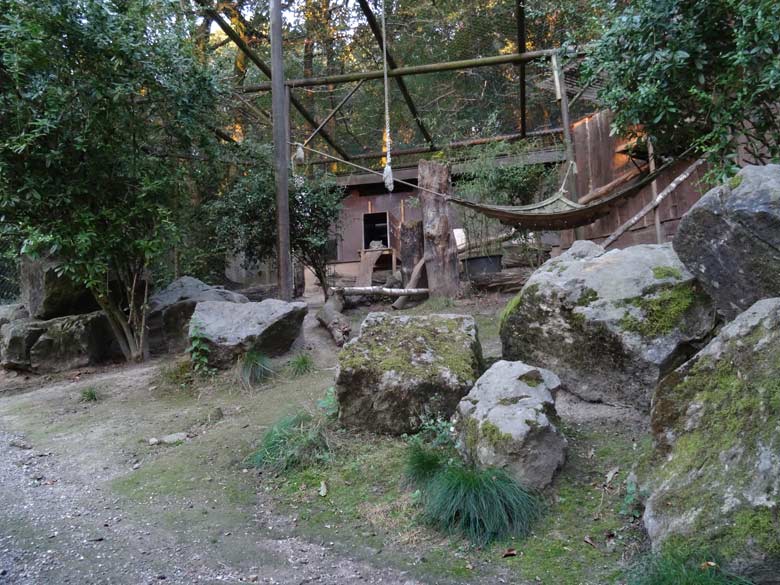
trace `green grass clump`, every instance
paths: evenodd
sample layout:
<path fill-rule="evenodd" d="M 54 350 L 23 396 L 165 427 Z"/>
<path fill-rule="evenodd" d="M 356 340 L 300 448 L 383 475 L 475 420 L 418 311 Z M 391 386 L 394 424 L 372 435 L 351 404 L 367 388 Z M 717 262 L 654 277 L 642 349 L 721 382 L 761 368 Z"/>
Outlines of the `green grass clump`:
<path fill-rule="evenodd" d="M 264 382 L 273 376 L 274 372 L 271 366 L 270 358 L 261 352 L 255 351 L 248 351 L 240 360 L 238 364 L 238 373 L 241 384 L 246 388 L 252 388 Z"/>
<path fill-rule="evenodd" d="M 330 446 L 326 433 L 326 427 L 324 419 L 314 417 L 308 414 L 299 414 L 284 417 L 272 426 L 263 436 L 259 449 L 249 457 L 249 463 L 256 467 L 281 472 L 322 462 L 328 459 L 330 451 Z"/>
<path fill-rule="evenodd" d="M 538 497 L 527 491 L 501 469 L 491 468 L 482 469 L 455 462 L 446 466 L 432 477 L 425 488 L 423 496 L 425 517 L 431 525 L 440 530 L 464 536 L 475 545 L 481 546 L 511 536 L 525 537 L 529 534 L 534 523 L 542 515 L 542 505 Z"/>
<path fill-rule="evenodd" d="M 314 369 L 314 362 L 311 356 L 307 353 L 300 353 L 289 361 L 288 366 L 290 373 L 292 377 L 300 377 L 311 373 Z"/>
<path fill-rule="evenodd" d="M 424 442 L 419 436 L 413 438 L 408 445 L 405 460 L 405 475 L 408 482 L 419 490 L 425 520 L 436 529 L 465 537 L 479 547 L 510 536 L 528 536 L 533 524 L 542 514 L 542 503 L 539 497 L 523 488 L 503 470 L 494 468 L 481 468 L 466 464 L 459 459 L 452 445 L 437 446 Z"/>
<path fill-rule="evenodd" d="M 635 565 L 629 572 L 627 576 L 626 585 L 751 585 L 751 582 L 730 574 L 721 569 L 718 561 L 705 552 L 692 552 L 685 549 L 668 549 L 659 554 L 648 555 Z"/>
<path fill-rule="evenodd" d="M 82 402 L 98 402 L 99 398 L 98 394 L 95 388 L 91 387 L 82 390 L 80 400 Z"/>

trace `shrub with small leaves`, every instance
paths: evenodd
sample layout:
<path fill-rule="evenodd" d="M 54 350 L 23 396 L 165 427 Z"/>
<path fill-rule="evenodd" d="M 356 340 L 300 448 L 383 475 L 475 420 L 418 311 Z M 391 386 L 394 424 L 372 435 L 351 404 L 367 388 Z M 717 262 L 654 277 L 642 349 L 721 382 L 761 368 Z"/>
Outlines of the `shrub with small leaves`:
<path fill-rule="evenodd" d="M 190 345 L 186 350 L 190 357 L 192 365 L 192 369 L 197 375 L 205 376 L 214 374 L 215 370 L 209 366 L 209 360 L 210 348 L 205 337 L 201 323 L 194 322 L 190 334 Z"/>

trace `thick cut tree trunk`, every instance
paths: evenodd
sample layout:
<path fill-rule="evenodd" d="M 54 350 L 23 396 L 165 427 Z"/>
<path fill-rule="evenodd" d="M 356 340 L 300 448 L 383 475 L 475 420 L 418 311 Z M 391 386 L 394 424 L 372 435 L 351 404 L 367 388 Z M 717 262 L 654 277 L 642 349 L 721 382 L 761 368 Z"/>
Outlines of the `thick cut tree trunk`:
<path fill-rule="evenodd" d="M 424 254 L 429 290 L 432 297 L 456 297 L 459 293 L 459 270 L 457 246 L 452 231 L 449 215 L 449 206 L 446 198 L 433 194 L 438 193 L 445 195 L 449 194 L 451 187 L 449 167 L 442 164 L 423 160 L 419 162 L 418 181 L 420 187 L 419 196 L 423 220 Z"/>
<path fill-rule="evenodd" d="M 421 221 L 415 221 L 402 224 L 400 230 L 400 253 L 402 277 L 404 286 L 409 286 L 409 285 L 414 268 L 423 257 L 424 251 L 423 230 Z M 420 287 L 426 287 L 427 281 L 418 283 Z"/>
<path fill-rule="evenodd" d="M 344 306 L 344 299 L 343 294 L 339 291 L 335 291 L 319 311 L 317 312 L 316 317 L 320 324 L 328 330 L 338 347 L 342 347 L 348 339 L 351 332 L 351 325 L 349 321 L 342 313 Z"/>

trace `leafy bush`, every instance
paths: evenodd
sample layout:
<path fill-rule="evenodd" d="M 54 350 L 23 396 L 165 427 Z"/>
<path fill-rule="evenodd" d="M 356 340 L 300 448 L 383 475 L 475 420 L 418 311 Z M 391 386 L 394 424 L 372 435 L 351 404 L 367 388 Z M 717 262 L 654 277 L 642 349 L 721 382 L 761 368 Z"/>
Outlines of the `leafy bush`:
<path fill-rule="evenodd" d="M 311 356 L 307 353 L 300 353 L 293 358 L 288 362 L 288 366 L 290 373 L 293 377 L 301 377 L 313 371 L 314 367 L 314 362 Z"/>
<path fill-rule="evenodd" d="M 210 375 L 215 372 L 209 365 L 209 360 L 210 348 L 207 342 L 200 324 L 195 322 L 192 327 L 192 331 L 190 335 L 190 345 L 186 350 L 190 357 L 192 367 L 192 371 L 199 375 Z"/>
<path fill-rule="evenodd" d="M 255 351 L 248 351 L 240 360 L 238 364 L 238 370 L 239 380 L 243 387 L 248 389 L 254 387 L 270 378 L 274 374 L 269 357 L 261 352 Z"/>
<path fill-rule="evenodd" d="M 660 554 L 649 555 L 636 564 L 628 573 L 626 581 L 627 585 L 752 585 L 749 581 L 729 574 L 722 570 L 716 557 L 703 551 L 693 552 L 684 548 L 673 548 L 669 547 Z"/>
<path fill-rule="evenodd" d="M 278 472 L 284 471 L 325 461 L 329 458 L 330 446 L 326 435 L 325 420 L 306 414 L 299 414 L 284 417 L 271 427 L 263 436 L 259 449 L 249 457 L 249 462 L 255 467 L 268 469 Z"/>

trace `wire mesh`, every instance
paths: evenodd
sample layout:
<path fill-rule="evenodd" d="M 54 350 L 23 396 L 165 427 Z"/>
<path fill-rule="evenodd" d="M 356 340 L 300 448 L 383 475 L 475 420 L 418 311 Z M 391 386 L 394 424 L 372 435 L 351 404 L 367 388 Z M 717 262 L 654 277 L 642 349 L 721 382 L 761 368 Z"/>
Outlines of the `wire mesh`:
<path fill-rule="evenodd" d="M 12 260 L 0 257 L 0 305 L 14 302 L 18 300 L 20 291 L 19 278 L 18 263 Z"/>

